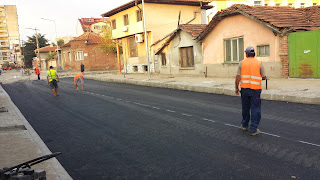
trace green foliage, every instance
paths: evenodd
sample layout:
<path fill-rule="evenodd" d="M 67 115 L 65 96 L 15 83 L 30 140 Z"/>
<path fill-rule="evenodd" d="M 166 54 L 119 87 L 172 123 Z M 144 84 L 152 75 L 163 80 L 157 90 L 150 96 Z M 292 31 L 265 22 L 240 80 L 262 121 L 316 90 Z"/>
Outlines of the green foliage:
<path fill-rule="evenodd" d="M 61 46 L 65 44 L 63 39 L 59 39 L 57 42 L 58 46 Z"/>
<path fill-rule="evenodd" d="M 54 57 L 57 53 L 58 52 L 54 52 L 50 54 L 46 60 L 49 60 L 54 58 Z"/>
<path fill-rule="evenodd" d="M 24 51 L 25 65 L 28 67 L 32 67 L 32 58 L 36 56 L 35 52 L 33 51 L 37 49 L 36 38 L 36 34 L 34 34 L 34 35 L 30 37 L 28 35 L 28 41 L 26 43 L 26 47 L 25 45 Z M 39 47 L 40 48 L 48 45 L 48 39 L 45 38 L 45 35 L 43 35 L 39 33 L 38 35 Z"/>
<path fill-rule="evenodd" d="M 103 30 L 101 35 L 103 39 L 103 43 L 100 48 L 104 52 L 112 51 L 113 53 L 117 53 L 117 46 L 115 41 L 113 39 L 112 41 L 111 33 L 111 29 L 108 25 L 107 28 Z M 120 48 L 120 54 L 122 51 L 122 46 L 123 45 L 119 44 Z"/>

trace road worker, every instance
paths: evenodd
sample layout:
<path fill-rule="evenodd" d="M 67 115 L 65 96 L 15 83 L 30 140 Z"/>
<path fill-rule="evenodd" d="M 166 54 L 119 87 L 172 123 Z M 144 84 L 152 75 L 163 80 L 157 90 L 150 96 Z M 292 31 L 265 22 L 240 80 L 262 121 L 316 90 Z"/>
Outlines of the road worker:
<path fill-rule="evenodd" d="M 266 79 L 265 71 L 261 61 L 255 60 L 255 51 L 253 47 L 250 46 L 245 49 L 246 58 L 239 63 L 238 69 L 235 82 L 235 94 L 239 96 L 239 82 L 241 88 L 242 114 L 242 119 L 240 128 L 245 131 L 249 131 L 251 136 L 258 135 L 260 131 L 258 127 L 261 117 L 261 101 L 260 97 L 261 93 L 261 88 L 262 80 Z M 249 126 L 249 122 L 251 118 L 250 128 Z M 249 114 L 251 109 L 251 115 Z"/>
<path fill-rule="evenodd" d="M 50 66 L 49 69 L 47 78 L 48 86 L 49 84 L 54 96 L 58 96 L 58 83 L 56 82 L 59 82 L 59 77 L 57 73 L 56 75 L 56 71 L 52 68 L 54 67 Z"/>
<path fill-rule="evenodd" d="M 74 76 L 74 82 L 76 90 L 77 92 L 78 90 L 78 83 L 81 83 L 81 88 L 83 92 L 84 88 L 84 84 L 83 73 L 80 73 Z"/>
<path fill-rule="evenodd" d="M 38 67 L 36 67 L 34 71 L 37 76 L 38 76 L 38 80 L 40 80 L 40 71 Z"/>

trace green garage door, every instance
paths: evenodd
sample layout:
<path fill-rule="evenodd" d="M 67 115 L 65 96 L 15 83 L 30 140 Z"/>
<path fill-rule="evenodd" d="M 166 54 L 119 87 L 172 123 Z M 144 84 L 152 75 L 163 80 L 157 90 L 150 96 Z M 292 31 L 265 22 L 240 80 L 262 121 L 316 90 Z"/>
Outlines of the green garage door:
<path fill-rule="evenodd" d="M 315 31 L 311 31 L 301 32 L 290 33 L 289 36 L 289 77 L 312 78 L 320 78 L 320 30 Z"/>

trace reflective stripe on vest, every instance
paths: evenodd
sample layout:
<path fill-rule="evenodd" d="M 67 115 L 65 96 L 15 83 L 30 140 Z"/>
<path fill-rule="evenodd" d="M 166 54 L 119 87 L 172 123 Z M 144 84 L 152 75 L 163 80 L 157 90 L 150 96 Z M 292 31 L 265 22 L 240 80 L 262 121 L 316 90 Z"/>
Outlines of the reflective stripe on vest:
<path fill-rule="evenodd" d="M 241 81 L 240 87 L 243 88 L 257 89 L 261 89 L 262 79 L 262 77 L 260 73 L 261 64 L 262 63 L 254 58 L 246 58 L 241 62 L 241 66 L 240 83 Z"/>
<path fill-rule="evenodd" d="M 50 69 L 48 72 L 49 81 L 50 83 L 53 79 L 56 80 L 57 80 L 56 74 L 55 70 Z"/>

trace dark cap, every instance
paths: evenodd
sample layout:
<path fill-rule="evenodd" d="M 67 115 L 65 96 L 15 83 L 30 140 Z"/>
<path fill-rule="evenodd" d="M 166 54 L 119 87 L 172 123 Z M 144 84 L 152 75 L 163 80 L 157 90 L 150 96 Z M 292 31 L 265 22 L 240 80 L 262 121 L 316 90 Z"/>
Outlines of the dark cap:
<path fill-rule="evenodd" d="M 248 53 L 255 53 L 255 51 L 253 47 L 250 46 L 246 48 L 245 52 Z"/>
<path fill-rule="evenodd" d="M 49 69 L 52 69 L 53 67 L 54 66 L 50 66 Z"/>

